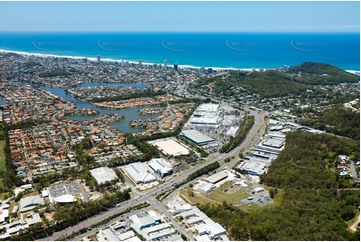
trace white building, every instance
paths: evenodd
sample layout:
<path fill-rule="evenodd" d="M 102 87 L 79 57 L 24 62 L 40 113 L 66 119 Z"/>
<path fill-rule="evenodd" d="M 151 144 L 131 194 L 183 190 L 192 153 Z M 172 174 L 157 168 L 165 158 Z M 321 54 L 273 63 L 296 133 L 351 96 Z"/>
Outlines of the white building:
<path fill-rule="evenodd" d="M 165 138 L 167 139 L 162 139 L 151 141 L 149 143 L 155 146 L 162 152 L 165 154 L 175 156 L 188 155 L 189 153 L 189 149 L 184 145 L 183 145 L 172 138 Z"/>
<path fill-rule="evenodd" d="M 89 171 L 96 180 L 99 185 L 108 182 L 119 179 L 114 170 L 108 167 L 98 167 L 100 168 L 96 168 Z"/>
<path fill-rule="evenodd" d="M 40 195 L 34 195 L 36 196 L 31 196 L 24 198 L 23 197 L 20 201 L 20 212 L 24 212 L 32 210 L 41 205 L 44 205 L 45 203 L 44 199 L 39 196 Z"/>
<path fill-rule="evenodd" d="M 133 181 L 138 184 L 139 183 L 149 183 L 155 181 L 156 181 L 156 177 L 153 174 L 149 173 L 147 167 L 143 164 L 139 162 L 135 162 L 137 163 L 134 163 L 127 165 L 123 168 Z"/>
<path fill-rule="evenodd" d="M 133 222 L 133 226 L 140 230 L 148 227 L 156 225 L 161 222 L 161 218 L 160 215 L 153 210 L 149 210 L 151 211 L 147 211 L 136 214 L 129 217 L 129 219 Z"/>
<path fill-rule="evenodd" d="M 164 176 L 171 174 L 173 169 L 171 164 L 164 159 L 162 158 L 156 158 L 158 159 L 153 159 L 149 161 L 148 165 L 157 173 L 163 177 Z"/>
<path fill-rule="evenodd" d="M 194 112 L 192 116 L 189 121 L 190 124 L 196 125 L 196 127 L 205 128 L 217 128 L 220 124 L 221 118 L 220 120 L 221 111 L 219 111 L 220 104 L 211 104 L 205 103 L 207 104 L 201 104 Z"/>

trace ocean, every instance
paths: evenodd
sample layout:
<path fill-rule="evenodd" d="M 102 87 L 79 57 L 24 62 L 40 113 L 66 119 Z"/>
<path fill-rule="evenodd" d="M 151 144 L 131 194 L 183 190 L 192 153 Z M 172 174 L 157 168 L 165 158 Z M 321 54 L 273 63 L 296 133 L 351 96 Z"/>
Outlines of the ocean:
<path fill-rule="evenodd" d="M 307 61 L 329 63 L 342 69 L 360 71 L 360 37 L 358 33 L 34 33 L 0 32 L 0 49 L 4 50 L 64 56 L 74 56 L 94 58 L 98 55 L 103 59 L 122 60 L 137 62 L 141 59 L 143 63 L 152 63 L 163 64 L 166 59 L 169 66 L 176 64 L 183 66 L 230 68 L 273 68 L 296 65 Z"/>

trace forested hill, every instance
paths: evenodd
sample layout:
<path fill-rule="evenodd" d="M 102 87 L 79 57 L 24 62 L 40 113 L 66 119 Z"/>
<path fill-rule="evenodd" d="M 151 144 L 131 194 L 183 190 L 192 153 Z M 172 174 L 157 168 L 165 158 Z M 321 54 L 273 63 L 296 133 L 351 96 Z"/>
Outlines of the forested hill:
<path fill-rule="evenodd" d="M 306 62 L 296 66 L 290 67 L 289 73 L 296 74 L 301 74 L 301 77 L 294 79 L 299 83 L 311 85 L 332 85 L 345 82 L 356 83 L 360 81 L 360 77 L 356 75 L 347 72 L 334 66 L 328 64 L 322 63 Z"/>
<path fill-rule="evenodd" d="M 292 81 L 290 76 L 282 72 L 273 70 L 263 72 L 251 72 L 247 73 L 241 72 L 235 72 L 231 74 L 231 77 L 229 77 L 229 81 L 231 81 L 236 84 L 248 90 L 256 93 L 262 96 L 267 97 L 275 97 L 284 96 L 292 94 L 298 95 L 307 89 L 305 87 L 299 84 Z"/>

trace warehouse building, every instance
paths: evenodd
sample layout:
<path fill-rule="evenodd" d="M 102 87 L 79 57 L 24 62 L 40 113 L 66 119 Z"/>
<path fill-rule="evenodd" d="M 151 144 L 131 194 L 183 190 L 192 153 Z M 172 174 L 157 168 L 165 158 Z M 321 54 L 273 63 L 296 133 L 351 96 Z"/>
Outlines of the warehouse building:
<path fill-rule="evenodd" d="M 221 113 L 219 110 L 220 105 L 218 104 L 201 104 L 194 112 L 192 116 L 189 120 L 190 124 L 196 125 L 196 127 L 205 128 L 218 128 L 220 124 L 220 117 Z"/>
<path fill-rule="evenodd" d="M 119 179 L 114 170 L 108 167 L 101 167 L 97 168 L 90 170 L 91 175 L 94 177 L 99 185 L 108 182 Z"/>
<path fill-rule="evenodd" d="M 271 163 L 266 160 L 250 157 L 246 157 L 237 167 L 237 168 L 246 172 L 251 175 L 258 176 L 266 172 L 268 167 L 270 164 Z"/>
<path fill-rule="evenodd" d="M 153 210 L 149 210 L 151 211 L 147 211 L 136 214 L 129 217 L 129 219 L 133 222 L 132 227 L 134 227 L 137 229 L 141 230 L 148 227 L 156 225 L 160 223 L 161 223 L 161 219 L 160 215 Z"/>
<path fill-rule="evenodd" d="M 195 231 L 196 229 L 198 236 L 195 238 L 198 240 L 200 239 L 204 241 L 205 238 L 207 241 L 212 240 L 225 240 L 223 238 L 221 237 L 226 235 L 226 230 L 218 223 L 211 222 L 213 223 L 204 224 L 196 226 Z M 227 237 L 224 238 L 227 238 L 226 240 L 228 240 L 229 239 Z"/>
<path fill-rule="evenodd" d="M 162 158 L 156 158 L 158 159 L 153 159 L 149 161 L 148 165 L 157 173 L 162 177 L 166 176 L 171 174 L 173 169 L 171 164 L 164 159 Z"/>
<path fill-rule="evenodd" d="M 207 145 L 215 141 L 214 139 L 196 130 L 184 130 L 181 132 L 181 136 L 182 136 L 193 143 L 199 146 Z"/>
<path fill-rule="evenodd" d="M 220 172 L 219 172 L 206 178 L 204 178 L 204 180 L 210 183 L 215 184 L 227 178 L 228 177 L 228 173 L 226 171 L 222 171 Z"/>
<path fill-rule="evenodd" d="M 123 168 L 130 177 L 136 184 L 143 183 L 149 183 L 155 181 L 156 181 L 156 177 L 148 171 L 147 167 L 143 164 L 139 162 L 137 162 L 128 165 Z"/>
<path fill-rule="evenodd" d="M 161 139 L 148 142 L 150 144 L 155 146 L 163 153 L 167 155 L 171 155 L 177 157 L 175 156 L 187 155 L 189 154 L 189 150 L 185 145 L 181 144 L 174 139 L 172 138 L 168 138 L 166 139 Z"/>

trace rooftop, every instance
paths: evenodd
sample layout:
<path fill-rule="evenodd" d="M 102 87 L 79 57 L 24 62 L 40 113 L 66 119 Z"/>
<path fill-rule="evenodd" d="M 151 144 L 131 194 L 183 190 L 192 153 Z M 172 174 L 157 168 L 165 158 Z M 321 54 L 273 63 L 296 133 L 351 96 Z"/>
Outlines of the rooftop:
<path fill-rule="evenodd" d="M 146 183 L 151 182 L 156 180 L 156 177 L 150 173 L 149 173 L 147 168 L 143 163 L 137 162 L 135 163 L 133 163 L 126 166 L 124 168 L 129 176 L 137 183 Z"/>
<path fill-rule="evenodd" d="M 213 142 L 214 140 L 214 139 L 196 130 L 183 130 L 181 133 L 181 134 L 195 143 L 198 144 Z"/>
<path fill-rule="evenodd" d="M 102 184 L 106 182 L 118 179 L 118 177 L 115 172 L 111 168 L 107 167 L 101 167 L 94 169 L 90 170 L 90 171 L 92 175 L 96 180 L 98 184 Z"/>

